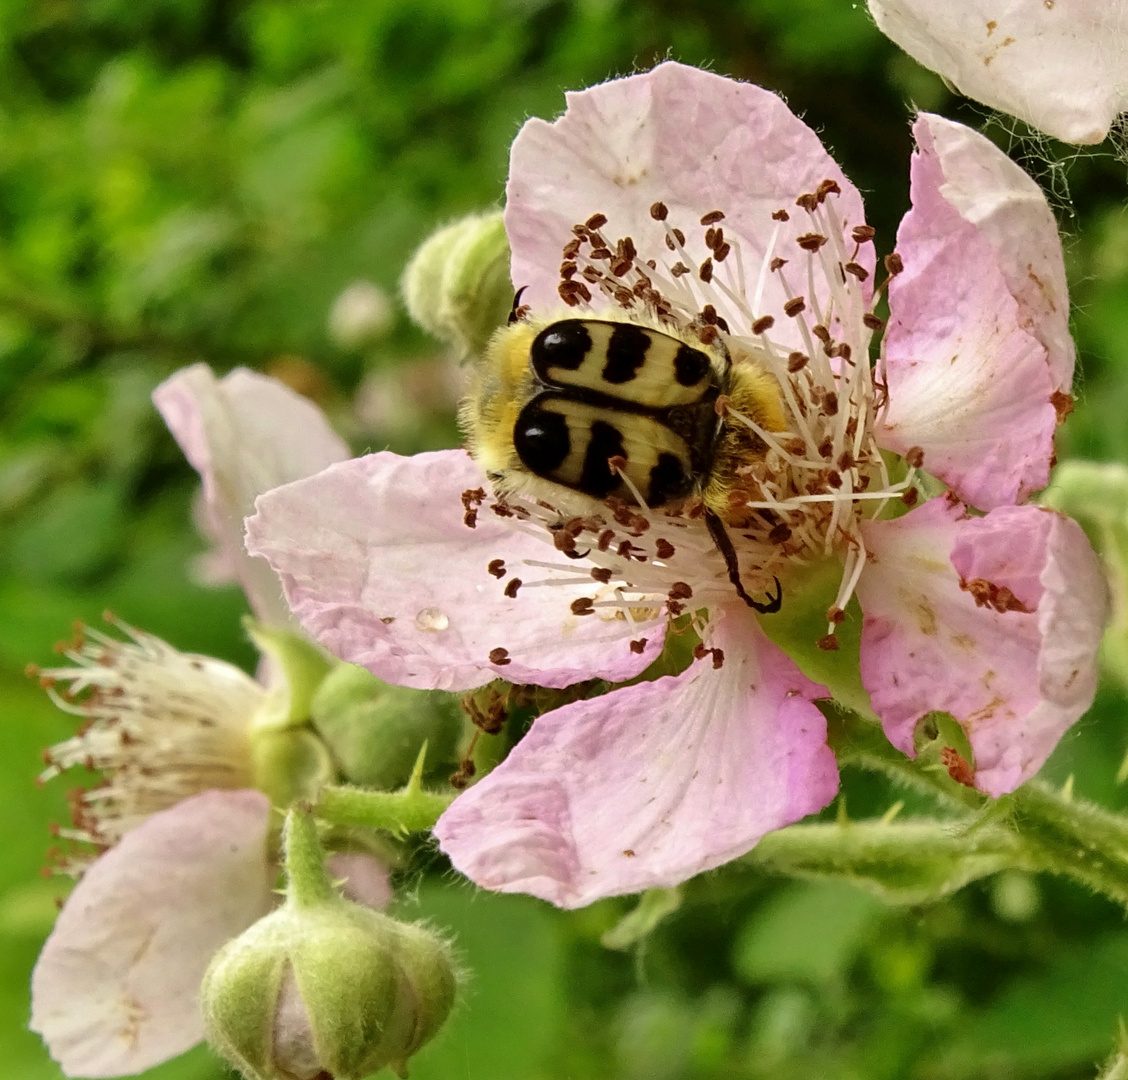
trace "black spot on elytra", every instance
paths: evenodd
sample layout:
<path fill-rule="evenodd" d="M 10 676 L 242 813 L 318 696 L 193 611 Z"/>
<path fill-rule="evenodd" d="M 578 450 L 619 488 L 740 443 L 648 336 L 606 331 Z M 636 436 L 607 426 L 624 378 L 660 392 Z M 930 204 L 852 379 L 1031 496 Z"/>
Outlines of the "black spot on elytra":
<path fill-rule="evenodd" d="M 651 507 L 659 507 L 674 499 L 681 498 L 689 494 L 692 488 L 692 479 L 686 472 L 682 461 L 674 454 L 664 452 L 659 454 L 658 461 L 650 471 L 647 501 Z"/>
<path fill-rule="evenodd" d="M 609 459 L 613 457 L 625 457 L 626 453 L 620 431 L 612 424 L 602 420 L 596 420 L 591 423 L 590 439 L 586 452 L 579 487 L 585 493 L 596 498 L 606 497 L 620 485 L 620 479 L 610 468 Z"/>
<path fill-rule="evenodd" d="M 678 383 L 683 386 L 693 386 L 700 382 L 709 370 L 709 360 L 706 354 L 683 343 L 676 353 L 674 361 L 675 377 Z"/>
<path fill-rule="evenodd" d="M 634 379 L 639 368 L 644 364 L 647 351 L 651 342 L 650 333 L 632 324 L 618 324 L 612 333 L 607 348 L 605 365 L 602 371 L 603 380 L 613 384 L 623 384 Z"/>
<path fill-rule="evenodd" d="M 514 427 L 514 445 L 520 459 L 533 473 L 547 478 L 564 463 L 570 453 L 571 443 L 567 421 L 563 415 L 543 408 L 535 400 L 524 407 Z"/>
<path fill-rule="evenodd" d="M 591 335 L 582 320 L 561 320 L 548 326 L 536 336 L 530 349 L 530 358 L 535 373 L 543 379 L 550 379 L 549 369 L 553 367 L 573 371 L 580 367 L 592 346 Z"/>

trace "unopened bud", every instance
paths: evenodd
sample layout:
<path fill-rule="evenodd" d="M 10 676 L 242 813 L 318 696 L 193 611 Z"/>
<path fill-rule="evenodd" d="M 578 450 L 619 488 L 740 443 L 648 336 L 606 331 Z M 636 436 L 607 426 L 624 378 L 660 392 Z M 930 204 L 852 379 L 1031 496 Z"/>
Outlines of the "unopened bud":
<path fill-rule="evenodd" d="M 501 214 L 494 212 L 464 218 L 435 232 L 418 249 L 406 269 L 401 283 L 404 300 L 410 315 L 420 326 L 466 355 L 479 355 L 493 331 L 505 322 L 513 301 L 513 289 L 509 274 L 509 249 Z"/>
<path fill-rule="evenodd" d="M 422 746 L 427 742 L 427 769 L 441 768 L 454 762 L 463 724 L 457 698 L 439 691 L 425 691 L 387 685 L 359 666 L 341 663 L 324 679 L 314 696 L 310 711 L 314 727 L 327 745 L 343 776 L 353 783 L 391 791 L 406 785 Z"/>
<path fill-rule="evenodd" d="M 438 1031 L 453 1005 L 456 987 L 455 967 L 448 944 L 425 927 L 405 924 L 341 898 L 326 875 L 313 821 L 292 810 L 286 828 L 287 901 L 218 952 L 203 980 L 201 998 L 208 1038 L 214 1047 L 249 1080 L 312 1080 L 329 1075 L 337 1080 L 360 1080 L 388 1065 L 403 1078 L 409 1057 Z"/>

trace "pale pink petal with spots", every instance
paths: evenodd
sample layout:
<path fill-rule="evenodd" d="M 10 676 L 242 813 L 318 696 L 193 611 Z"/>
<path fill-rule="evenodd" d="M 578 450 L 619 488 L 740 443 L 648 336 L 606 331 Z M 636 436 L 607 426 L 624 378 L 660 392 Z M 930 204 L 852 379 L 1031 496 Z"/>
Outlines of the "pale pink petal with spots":
<path fill-rule="evenodd" d="M 463 492 L 489 486 L 465 451 L 444 451 L 406 457 L 384 452 L 349 461 L 260 497 L 247 524 L 248 551 L 264 556 L 282 580 L 288 601 L 307 632 L 338 657 L 365 666 L 381 678 L 398 685 L 461 691 L 501 678 L 557 688 L 593 677 L 621 681 L 640 673 L 662 650 L 664 618 L 636 624 L 616 616 L 613 592 L 591 578 L 591 564 L 556 552 L 547 529 L 520 531 L 482 506 L 473 529 L 464 524 Z M 572 603 L 587 597 L 613 605 L 589 616 L 572 614 Z M 525 583 L 511 599 L 504 591 L 514 577 Z M 526 564 L 526 560 L 553 564 L 556 570 Z M 631 641 L 644 639 L 640 652 L 631 651 Z"/>
<path fill-rule="evenodd" d="M 69 896 L 33 972 L 31 1028 L 41 1034 L 51 1054 L 67 1075 L 95 1078 L 135 1075 L 188 1049 L 204 1037 L 197 996 L 202 976 L 215 951 L 266 913 L 272 905 L 273 874 L 265 858 L 270 809 L 268 798 L 255 791 L 208 791 L 150 817 L 92 865 Z"/>
<path fill-rule="evenodd" d="M 1015 116 L 1064 141 L 1086 144 L 1103 141 L 1117 115 L 1128 107 L 1128 65 L 1125 60 L 1128 31 L 1128 4 L 1119 0 L 867 0 L 878 27 L 920 63 L 950 80 L 964 95 Z"/>
<path fill-rule="evenodd" d="M 456 800 L 439 821 L 434 832 L 457 869 L 486 889 L 534 894 L 565 908 L 581 907 L 602 897 L 673 885 L 745 853 L 766 833 L 824 807 L 838 790 L 836 760 L 826 744 L 826 722 L 811 699 L 827 696 L 825 689 L 807 680 L 778 648 L 766 640 L 751 614 L 733 611 L 717 627 L 712 644 L 725 652 L 718 670 L 709 654 L 682 674 L 615 690 L 606 696 L 571 704 L 540 717 L 504 763 Z"/>
<path fill-rule="evenodd" d="M 563 307 L 558 292 L 562 248 L 572 239 L 572 227 L 599 213 L 609 218 L 603 230 L 609 242 L 630 236 L 642 261 L 654 259 L 658 264 L 655 280 L 661 291 L 683 296 L 690 311 L 713 303 L 736 334 L 750 334 L 751 316 L 774 315 L 773 340 L 796 349 L 805 345 L 793 321 L 783 314 L 783 302 L 801 294 L 810 298 L 806 255 L 795 239 L 818 229 L 794 201 L 829 178 L 839 184 L 842 194 L 827 201 L 847 235 L 865 220 L 860 196 L 812 132 L 775 94 L 756 86 L 669 61 L 648 72 L 567 94 L 567 112 L 553 123 L 534 118 L 526 123 L 512 146 L 505 221 L 512 251 L 513 285 L 528 288 L 522 299 L 540 314 Z M 713 258 L 713 286 L 703 290 L 699 268 L 710 256 L 701 217 L 718 209 L 726 215 L 719 225 L 733 249 L 720 265 Z M 666 225 L 680 229 L 686 239 L 686 255 L 667 248 L 665 226 L 651 217 L 650 207 L 660 201 L 669 209 Z M 789 289 L 778 272 L 764 274 L 762 295 L 757 299 L 762 263 L 777 257 L 790 261 L 783 270 Z M 815 273 L 815 298 L 824 309 L 830 288 L 821 270 Z M 717 287 L 718 282 L 747 297 L 750 310 L 743 310 Z M 692 270 L 668 287 L 670 269 L 680 260 Z M 865 245 L 856 257 L 860 265 L 872 271 L 872 245 Z M 610 303 L 596 288 L 592 305 L 602 309 Z M 789 221 L 772 220 L 779 210 L 787 211 Z M 820 254 L 834 262 L 833 244 Z M 847 260 L 855 255 L 852 241 L 843 253 Z"/>
<path fill-rule="evenodd" d="M 218 380 L 207 365 L 195 364 L 176 373 L 154 390 L 153 401 L 190 463 L 201 475 L 204 500 L 202 518 L 209 536 L 218 549 L 208 565 L 217 570 L 233 569 L 256 615 L 268 625 L 287 625 L 291 620 L 276 577 L 261 559 L 249 557 L 243 547 L 243 518 L 252 511 L 255 497 L 267 490 L 313 474 L 350 455 L 346 444 L 334 433 L 316 406 L 277 380 L 240 368 Z"/>
<path fill-rule="evenodd" d="M 1054 397 L 1059 387 L 1045 347 L 1033 331 L 1041 324 L 1013 296 L 992 241 L 946 197 L 949 188 L 944 159 L 936 150 L 930 125 L 920 121 L 915 128 L 919 147 L 912 161 L 912 207 L 898 231 L 897 249 L 904 262 L 904 271 L 893 279 L 889 291 L 890 319 L 884 343 L 888 407 L 875 426 L 878 444 L 903 454 L 916 446 L 924 450 L 924 469 L 943 480 L 965 501 L 984 510 L 1021 501 L 1047 484 L 1057 418 Z"/>
<path fill-rule="evenodd" d="M 1057 513 L 1033 506 L 1003 507 L 981 517 L 968 517 L 960 505 L 942 496 L 898 519 L 864 524 L 864 538 L 872 556 L 857 585 L 864 616 L 861 649 L 861 677 L 891 742 L 911 756 L 915 724 L 930 711 L 948 711 L 965 729 L 975 755 L 976 786 L 994 797 L 1013 790 L 1037 771 L 1064 733 L 1090 706 L 1098 683 L 1097 654 L 1108 611 L 1107 593 L 1097 558 L 1079 525 Z"/>

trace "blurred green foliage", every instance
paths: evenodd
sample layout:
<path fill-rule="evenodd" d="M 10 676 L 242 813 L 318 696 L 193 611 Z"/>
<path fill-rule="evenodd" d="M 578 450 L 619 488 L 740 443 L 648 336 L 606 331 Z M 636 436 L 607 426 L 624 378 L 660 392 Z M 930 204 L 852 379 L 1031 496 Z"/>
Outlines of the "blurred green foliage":
<path fill-rule="evenodd" d="M 878 35 L 860 4 L 836 0 L 270 0 L 7 0 L 0 8 L 0 672 L 6 727 L 0 796 L 6 840 L 0 871 L 0 1053 L 5 1075 L 30 1080 L 60 1075 L 25 1027 L 28 973 L 64 885 L 36 876 L 49 840 L 46 825 L 64 814 L 61 784 L 35 788 L 40 749 L 69 728 L 21 672 L 78 618 L 95 621 L 104 607 L 182 647 L 252 664 L 238 621 L 244 602 L 234 590 L 205 590 L 189 578 L 202 544 L 189 527 L 195 480 L 149 405 L 149 391 L 179 366 L 203 358 L 221 371 L 241 362 L 279 375 L 323 404 L 358 449 L 389 447 L 406 452 L 454 443 L 452 367 L 400 312 L 380 341 L 358 348 L 335 343 L 327 325 L 334 300 L 353 282 L 370 281 L 392 294 L 410 252 L 437 224 L 502 202 L 508 145 L 524 117 L 558 113 L 563 92 L 673 56 L 776 88 L 814 125 L 864 192 L 881 249 L 890 250 L 906 202 L 911 107 L 931 108 L 982 127 L 985 119 Z M 924 909 L 887 910 L 848 888 L 779 883 L 738 865 L 689 884 L 654 932 L 624 953 L 600 944 L 633 903 L 612 901 L 565 914 L 528 899 L 477 894 L 431 865 L 411 868 L 400 910 L 454 930 L 472 979 L 450 1028 L 412 1063 L 416 1080 L 768 1080 L 988 1080 L 1088 1078 L 1113 1047 L 1117 1018 L 1128 1013 L 1128 935 L 1121 912 L 1061 882 L 1005 874 Z M 1082 371 L 1078 412 L 1065 430 L 1061 452 L 1102 459 L 1128 460 L 1128 223 L 1124 166 L 1098 152 L 1073 161 L 1062 149 L 1026 140 L 1015 153 L 1051 190 L 1065 229 Z M 1108 806 L 1128 807 L 1115 776 L 1125 746 L 1123 696 L 1110 688 L 1057 752 L 1048 772 Z M 873 779 L 847 774 L 843 794 L 853 814 L 882 813 L 897 796 Z M 205 1050 L 153 1072 L 164 1080 L 202 1080 L 224 1074 Z"/>

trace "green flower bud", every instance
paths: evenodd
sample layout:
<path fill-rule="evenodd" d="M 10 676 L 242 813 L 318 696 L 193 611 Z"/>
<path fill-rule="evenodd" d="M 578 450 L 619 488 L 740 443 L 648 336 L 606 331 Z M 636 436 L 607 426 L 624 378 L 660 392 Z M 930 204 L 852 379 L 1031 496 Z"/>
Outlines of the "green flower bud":
<path fill-rule="evenodd" d="M 338 1080 L 361 1080 L 388 1065 L 403 1078 L 409 1057 L 438 1031 L 453 1006 L 457 979 L 449 945 L 425 927 L 405 924 L 339 897 L 326 875 L 313 821 L 292 810 L 286 826 L 286 863 L 289 879 L 285 904 L 219 951 L 205 975 L 200 993 L 207 1033 L 211 1045 L 250 1080 L 311 1080 L 328 1075 Z"/>
<path fill-rule="evenodd" d="M 344 777 L 353 783 L 385 790 L 395 790 L 407 783 L 423 743 L 427 743 L 426 763 L 429 769 L 448 769 L 457 756 L 457 746 L 462 730 L 461 711 L 456 697 L 437 691 L 423 691 L 387 685 L 359 666 L 341 663 L 323 680 L 310 705 L 313 725 L 330 750 Z"/>
<path fill-rule="evenodd" d="M 307 729 L 288 728 L 278 729 L 266 728 L 251 732 L 250 742 L 252 783 L 254 787 L 268 795 L 274 806 L 285 808 L 297 801 L 313 799 L 321 788 L 337 779 L 337 770 L 325 745 L 315 734 Z"/>
<path fill-rule="evenodd" d="M 426 330 L 466 355 L 479 355 L 494 330 L 505 321 L 512 305 L 513 289 L 509 274 L 509 248 L 500 211 L 466 217 L 438 230 L 419 247 L 405 271 L 401 284 L 405 304 L 412 318 Z"/>

